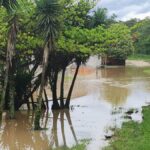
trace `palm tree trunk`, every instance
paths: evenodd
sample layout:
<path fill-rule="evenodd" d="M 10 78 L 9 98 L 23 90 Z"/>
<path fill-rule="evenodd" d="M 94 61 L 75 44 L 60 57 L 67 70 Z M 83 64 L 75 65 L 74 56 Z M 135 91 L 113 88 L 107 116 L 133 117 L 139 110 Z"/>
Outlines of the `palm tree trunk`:
<path fill-rule="evenodd" d="M 14 101 L 15 97 L 15 84 L 13 74 L 12 73 L 14 72 L 10 73 L 9 83 L 10 87 L 9 92 L 9 102 L 10 100 L 9 105 L 9 115 L 10 119 L 14 119 L 15 117 L 15 105 Z"/>
<path fill-rule="evenodd" d="M 79 69 L 81 63 L 77 63 L 77 67 L 72 81 L 68 94 L 65 105 L 65 108 L 69 109 L 71 96 L 73 91 L 74 86 L 77 76 Z"/>
<path fill-rule="evenodd" d="M 8 65 L 10 65 L 9 68 L 10 69 L 9 76 L 9 89 L 10 87 L 9 91 L 10 93 L 9 92 L 10 97 L 9 95 L 10 101 L 10 105 L 9 110 L 10 114 L 9 115 L 11 119 L 14 119 L 15 117 L 15 101 L 14 103 L 15 99 L 15 78 L 14 76 L 16 67 L 15 54 L 16 41 L 17 33 L 17 29 L 16 18 L 14 15 L 13 22 L 11 28 L 9 37 L 10 37 L 8 41 L 8 49 L 7 49 L 9 53 L 9 57 L 10 61 L 9 59 L 10 64 Z"/>
<path fill-rule="evenodd" d="M 39 94 L 36 113 L 35 115 L 34 128 L 35 130 L 39 130 L 40 128 L 40 119 L 41 115 L 42 103 L 42 97 L 45 85 L 45 75 L 48 64 L 49 55 L 50 53 L 50 48 L 49 50 L 50 43 L 47 42 L 44 49 L 43 59 L 42 68 L 43 66 L 42 71 L 42 73 L 41 82 Z"/>
<path fill-rule="evenodd" d="M 60 107 L 63 108 L 64 108 L 64 81 L 66 68 L 63 68 L 62 73 L 61 83 L 60 92 Z"/>
<path fill-rule="evenodd" d="M 8 83 L 9 69 L 9 62 L 7 59 L 6 64 L 6 68 L 5 75 L 4 84 L 2 92 L 1 100 L 0 107 L 0 114 L 1 116 L 4 108 L 5 102 L 6 92 Z M 8 58 L 8 57 L 7 56 L 7 58 Z"/>
<path fill-rule="evenodd" d="M 4 82 L 4 86 L 3 88 L 1 101 L 0 110 L 0 114 L 2 114 L 4 108 L 5 102 L 6 93 L 7 89 L 8 83 L 10 84 L 9 87 L 10 89 L 8 90 L 10 95 L 9 94 L 10 100 L 10 117 L 13 118 L 14 118 L 15 113 L 13 112 L 15 111 L 14 106 L 14 102 L 15 86 L 14 78 L 15 66 L 15 57 L 14 59 L 15 53 L 16 42 L 17 32 L 17 27 L 16 18 L 14 15 L 14 19 L 13 17 L 12 22 L 8 36 L 7 48 L 6 63 L 6 70 Z"/>

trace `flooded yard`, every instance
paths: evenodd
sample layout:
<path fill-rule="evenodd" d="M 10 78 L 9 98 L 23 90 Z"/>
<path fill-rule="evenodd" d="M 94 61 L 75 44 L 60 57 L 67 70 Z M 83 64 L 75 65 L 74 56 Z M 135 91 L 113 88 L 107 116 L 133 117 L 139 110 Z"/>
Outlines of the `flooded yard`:
<path fill-rule="evenodd" d="M 0 131 L 0 149 L 5 150 L 41 150 L 62 149 L 64 150 L 80 143 L 84 141 L 88 141 L 86 150 L 98 150 L 108 144 L 107 136 L 111 135 L 111 130 L 116 128 L 121 127 L 122 122 L 131 119 L 124 116 L 127 110 L 135 108 L 137 110 L 130 116 L 134 120 L 140 122 L 142 121 L 141 107 L 146 104 L 150 102 L 150 76 L 143 71 L 148 67 L 138 67 L 130 65 L 125 67 L 116 67 L 96 69 L 89 66 L 84 66 L 80 69 L 79 74 L 74 91 L 73 98 L 71 102 L 71 107 L 70 111 L 65 110 L 63 111 L 58 111 L 52 112 L 50 109 L 49 112 L 43 112 L 43 116 L 41 120 L 41 126 L 46 130 L 38 131 L 32 131 L 34 116 L 34 112 L 30 111 L 20 111 L 16 113 L 16 120 L 11 120 L 7 119 L 7 115 L 5 112 L 3 115 L 3 120 L 1 124 Z M 69 85 L 73 71 L 74 70 L 68 70 L 68 77 L 66 80 Z M 67 89 L 67 83 L 66 86 Z"/>

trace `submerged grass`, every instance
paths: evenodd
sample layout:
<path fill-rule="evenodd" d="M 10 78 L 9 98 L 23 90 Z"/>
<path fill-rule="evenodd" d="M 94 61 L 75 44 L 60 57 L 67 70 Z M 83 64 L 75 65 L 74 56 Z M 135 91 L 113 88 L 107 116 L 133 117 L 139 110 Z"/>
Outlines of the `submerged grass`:
<path fill-rule="evenodd" d="M 115 135 L 110 144 L 108 147 L 104 148 L 104 150 L 150 150 L 150 106 L 146 106 L 148 107 L 143 107 L 143 112 L 144 118 L 142 123 L 140 124 L 132 121 L 124 123 L 121 129 L 118 129 L 116 132 L 115 130 Z"/>
<path fill-rule="evenodd" d="M 130 56 L 129 55 L 128 60 L 141 60 L 150 62 L 150 55 L 139 54 L 135 54 Z"/>

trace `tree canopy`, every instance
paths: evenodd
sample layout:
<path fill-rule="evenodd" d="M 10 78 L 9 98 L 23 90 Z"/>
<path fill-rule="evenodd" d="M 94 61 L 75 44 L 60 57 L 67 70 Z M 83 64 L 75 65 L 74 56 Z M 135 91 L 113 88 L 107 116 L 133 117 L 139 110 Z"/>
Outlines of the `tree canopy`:
<path fill-rule="evenodd" d="M 135 51 L 136 53 L 145 54 L 150 54 L 150 19 L 148 18 L 145 19 L 141 21 L 138 21 L 135 25 L 131 27 L 132 33 L 134 39 Z"/>

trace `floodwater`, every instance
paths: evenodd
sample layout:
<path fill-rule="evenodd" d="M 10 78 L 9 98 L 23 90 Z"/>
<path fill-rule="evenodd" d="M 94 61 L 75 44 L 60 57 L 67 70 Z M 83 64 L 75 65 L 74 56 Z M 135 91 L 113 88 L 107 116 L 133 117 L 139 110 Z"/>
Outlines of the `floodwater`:
<path fill-rule="evenodd" d="M 34 116 L 34 112 L 30 111 L 20 111 L 16 113 L 16 120 L 11 120 L 7 119 L 7 115 L 5 112 L 3 115 L 3 120 L 1 124 L 0 131 L 0 150 L 48 150 L 55 149 L 64 150 L 80 143 L 84 140 L 88 140 L 88 143 L 86 147 L 87 150 L 99 150 L 103 147 L 109 143 L 105 138 L 105 136 L 111 134 L 110 128 L 114 129 L 120 127 L 123 121 L 127 121 L 124 117 L 126 111 L 131 108 L 136 108 L 137 111 L 131 115 L 132 119 L 138 122 L 142 121 L 141 107 L 150 101 L 150 76 L 143 71 L 148 68 L 142 67 L 139 68 L 134 66 L 120 67 L 107 68 L 99 69 L 94 69 L 93 66 L 88 66 L 80 68 L 79 74 L 74 91 L 73 98 L 71 102 L 71 111 L 58 111 L 52 112 L 50 109 L 49 112 L 44 112 L 41 121 L 41 127 L 47 130 L 37 131 L 32 131 Z M 66 88 L 71 81 L 71 78 L 74 71 L 73 69 L 67 71 L 69 77 L 66 80 Z"/>

